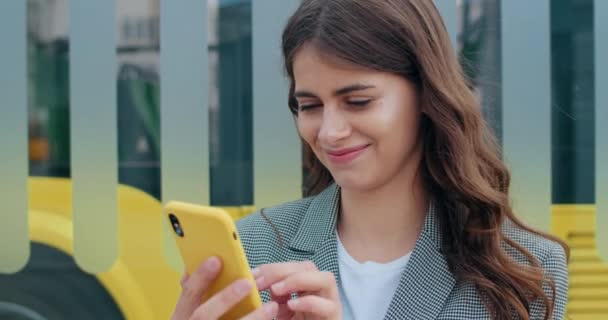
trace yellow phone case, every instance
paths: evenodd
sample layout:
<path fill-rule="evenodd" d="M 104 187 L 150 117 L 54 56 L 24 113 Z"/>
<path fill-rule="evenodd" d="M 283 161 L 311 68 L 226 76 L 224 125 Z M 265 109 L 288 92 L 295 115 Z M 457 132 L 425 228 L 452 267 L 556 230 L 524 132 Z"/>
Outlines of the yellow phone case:
<path fill-rule="evenodd" d="M 212 284 L 203 297 L 203 302 L 236 280 L 242 278 L 249 279 L 253 286 L 252 293 L 245 298 L 220 319 L 238 319 L 260 307 L 262 303 L 252 275 L 234 223 L 231 217 L 221 209 L 170 200 L 165 206 L 165 215 L 170 223 L 170 227 L 188 273 L 192 274 L 209 256 L 218 256 L 222 261 L 222 270 L 216 281 Z M 184 236 L 179 236 L 172 225 L 175 222 L 171 220 L 170 215 L 176 217 Z"/>

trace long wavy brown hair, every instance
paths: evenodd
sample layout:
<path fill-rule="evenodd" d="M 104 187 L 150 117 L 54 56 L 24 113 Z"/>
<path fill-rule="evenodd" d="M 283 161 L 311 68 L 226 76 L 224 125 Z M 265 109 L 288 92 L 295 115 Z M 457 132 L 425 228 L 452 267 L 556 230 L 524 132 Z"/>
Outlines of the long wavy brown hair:
<path fill-rule="evenodd" d="M 293 96 L 294 84 L 293 61 L 295 55 L 304 44 L 311 44 L 328 57 L 373 70 L 401 75 L 417 86 L 422 116 L 421 130 L 424 148 L 421 169 L 425 186 L 435 199 L 442 233 L 442 250 L 456 279 L 473 283 L 494 319 L 509 319 L 515 314 L 521 319 L 529 319 L 531 302 L 541 298 L 545 307 L 545 319 L 549 319 L 554 308 L 555 286 L 551 279 L 547 280 L 539 261 L 526 249 L 502 233 L 501 226 L 507 219 L 524 230 L 558 242 L 569 252 L 564 242 L 555 237 L 532 229 L 521 222 L 514 213 L 509 200 L 510 173 L 502 161 L 497 141 L 482 117 L 480 105 L 469 87 L 451 43 L 441 17 L 432 0 L 303 0 L 283 30 L 282 45 L 286 72 L 291 81 L 288 104 L 295 117 L 298 113 L 297 102 Z M 332 175 L 316 157 L 308 145 L 303 143 L 305 161 L 308 178 L 304 186 L 305 195 L 315 195 L 333 182 Z M 520 265 L 507 254 L 502 247 L 503 242 L 522 253 L 529 260 L 530 266 Z M 542 288 L 547 281 L 553 292 L 548 296 Z"/>

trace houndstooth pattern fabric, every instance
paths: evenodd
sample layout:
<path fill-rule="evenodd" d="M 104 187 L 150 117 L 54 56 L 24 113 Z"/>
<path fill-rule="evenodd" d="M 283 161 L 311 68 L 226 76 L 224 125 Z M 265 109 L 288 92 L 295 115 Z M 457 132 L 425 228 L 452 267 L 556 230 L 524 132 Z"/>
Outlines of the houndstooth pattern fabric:
<path fill-rule="evenodd" d="M 265 214 L 274 226 L 271 226 L 258 211 L 238 221 L 237 227 L 251 268 L 264 264 L 280 262 L 312 260 L 320 271 L 332 271 L 338 284 L 340 280 L 337 255 L 336 224 L 339 202 L 340 186 L 333 184 L 317 196 L 305 198 L 263 210 Z M 432 205 L 426 217 L 425 223 L 384 319 L 435 319 L 439 320 L 472 319 L 489 319 L 489 314 L 473 284 L 457 282 L 448 267 L 446 259 L 440 252 L 440 235 L 435 212 Z M 559 244 L 522 230 L 511 224 L 505 224 L 503 230 L 506 236 L 523 246 L 541 262 L 547 276 L 554 280 L 556 288 L 555 306 L 552 319 L 563 319 L 567 297 L 568 283 L 567 267 L 565 253 Z M 542 319 L 544 315 L 544 305 L 538 300 L 531 307 L 531 319 Z M 525 257 L 519 252 L 505 244 L 504 249 L 514 259 L 522 264 L 527 264 Z M 270 300 L 269 292 L 265 291 L 260 294 L 265 302 Z M 551 296 L 550 288 L 546 286 L 545 291 Z"/>

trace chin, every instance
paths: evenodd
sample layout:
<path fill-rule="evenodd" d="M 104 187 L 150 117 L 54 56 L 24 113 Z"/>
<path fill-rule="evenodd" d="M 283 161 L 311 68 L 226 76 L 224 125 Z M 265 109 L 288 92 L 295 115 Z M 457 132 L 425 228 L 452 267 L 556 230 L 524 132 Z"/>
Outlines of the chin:
<path fill-rule="evenodd" d="M 363 191 L 373 189 L 377 181 L 370 180 L 365 177 L 361 175 L 351 174 L 340 174 L 336 175 L 333 175 L 335 183 L 343 189 L 356 190 Z"/>

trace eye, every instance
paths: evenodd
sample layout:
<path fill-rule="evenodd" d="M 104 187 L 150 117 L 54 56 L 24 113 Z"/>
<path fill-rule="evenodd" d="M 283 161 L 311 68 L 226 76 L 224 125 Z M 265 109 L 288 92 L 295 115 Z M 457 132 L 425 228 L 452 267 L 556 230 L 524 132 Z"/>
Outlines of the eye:
<path fill-rule="evenodd" d="M 347 103 L 348 104 L 352 106 L 359 107 L 363 107 L 369 104 L 372 100 L 373 99 L 350 99 L 352 100 L 348 100 Z"/>
<path fill-rule="evenodd" d="M 303 104 L 299 106 L 299 112 L 304 111 L 316 108 L 321 106 L 321 104 Z"/>

